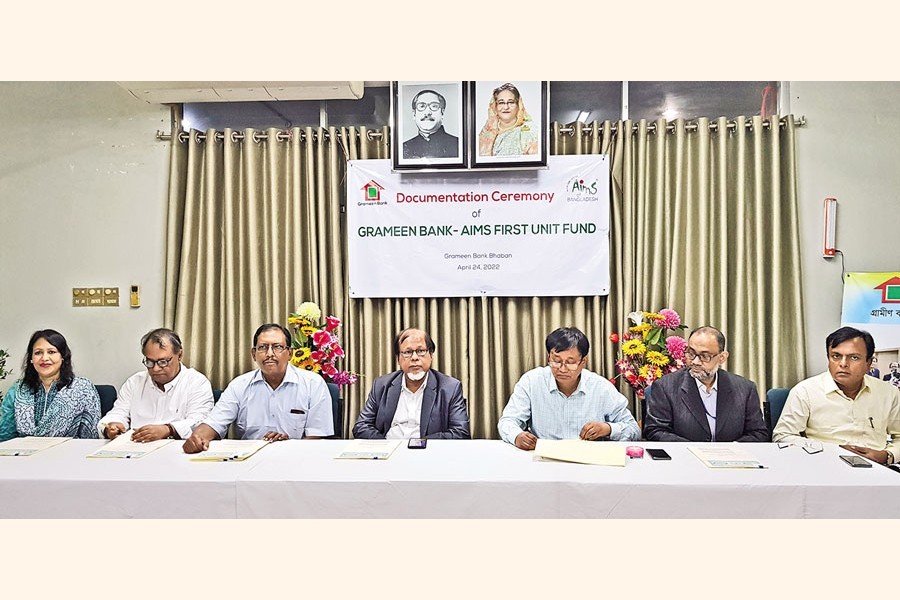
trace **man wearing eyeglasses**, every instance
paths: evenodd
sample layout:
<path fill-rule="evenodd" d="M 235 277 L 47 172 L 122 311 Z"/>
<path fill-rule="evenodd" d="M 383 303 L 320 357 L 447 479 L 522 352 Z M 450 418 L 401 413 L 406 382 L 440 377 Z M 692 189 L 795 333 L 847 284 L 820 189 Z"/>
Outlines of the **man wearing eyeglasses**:
<path fill-rule="evenodd" d="M 331 397 L 324 379 L 319 374 L 290 365 L 292 334 L 284 327 L 273 322 L 259 326 L 254 335 L 251 356 L 260 368 L 239 376 L 230 382 L 207 418 L 197 426 L 183 445 L 184 453 L 195 453 L 208 450 L 210 441 L 225 438 L 229 427 L 233 422 L 238 439 L 261 439 L 274 442 L 289 439 L 316 439 L 334 434 Z"/>
<path fill-rule="evenodd" d="M 133 427 L 132 440 L 138 442 L 149 442 L 165 438 L 184 439 L 191 435 L 192 427 L 208 415 L 213 406 L 213 396 L 211 384 L 205 375 L 182 364 L 183 346 L 178 334 L 167 328 L 159 328 L 146 333 L 141 340 L 144 369 L 129 377 L 122 386 L 111 410 L 99 421 L 98 429 L 102 437 L 113 439 Z"/>
<path fill-rule="evenodd" d="M 399 369 L 376 379 L 352 431 L 354 438 L 376 439 L 415 438 L 470 439 L 469 419 L 460 381 L 452 377 L 431 368 L 435 344 L 428 332 L 419 329 L 409 328 L 400 332 L 394 341 L 393 349 Z"/>
<path fill-rule="evenodd" d="M 645 438 L 652 441 L 731 442 L 767 442 L 769 435 L 763 417 L 756 385 L 751 381 L 721 369 L 728 357 L 725 336 L 717 328 L 705 326 L 696 329 L 689 335 L 685 352 L 686 368 L 666 375 L 654 382 L 649 390 L 643 432 Z"/>
<path fill-rule="evenodd" d="M 459 138 L 446 132 L 443 125 L 443 120 L 446 104 L 444 96 L 435 91 L 426 89 L 417 93 L 412 100 L 413 119 L 418 129 L 418 134 L 403 143 L 403 158 L 451 158 L 459 156 Z"/>
<path fill-rule="evenodd" d="M 586 335 L 576 328 L 567 327 L 555 330 L 546 337 L 547 366 L 538 367 L 527 372 L 519 379 L 498 423 L 498 430 L 502 439 L 524 450 L 533 450 L 538 439 L 629 440 L 639 440 L 640 432 L 634 417 L 628 410 L 626 398 L 605 378 L 585 368 L 590 345 Z"/>
<path fill-rule="evenodd" d="M 898 442 L 900 438 L 900 389 L 882 380 L 867 375 L 875 350 L 875 343 L 871 333 L 850 327 L 843 327 L 829 334 L 826 340 L 828 371 L 800 382 L 791 389 L 781 416 L 773 432 L 773 441 L 802 445 L 806 438 L 839 444 L 844 448 L 881 464 L 894 463 L 898 457 Z"/>

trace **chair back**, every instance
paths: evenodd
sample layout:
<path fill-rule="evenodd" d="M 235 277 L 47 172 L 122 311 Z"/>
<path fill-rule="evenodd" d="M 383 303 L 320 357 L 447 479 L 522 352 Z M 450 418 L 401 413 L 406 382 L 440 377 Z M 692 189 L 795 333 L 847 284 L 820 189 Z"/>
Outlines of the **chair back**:
<path fill-rule="evenodd" d="M 214 404 L 217 403 L 223 391 L 224 390 L 218 389 L 213 389 L 213 396 Z"/>
<path fill-rule="evenodd" d="M 791 388 L 773 388 L 766 391 L 766 399 L 763 407 L 764 415 L 771 439 L 773 430 L 779 419 L 785 405 L 790 389 Z"/>
<path fill-rule="evenodd" d="M 107 414 L 112 408 L 117 398 L 117 389 L 112 385 L 104 384 L 95 385 L 100 400 L 101 418 Z"/>
<path fill-rule="evenodd" d="M 639 404 L 640 408 L 640 418 L 638 421 L 638 425 L 641 431 L 642 439 L 644 439 L 643 432 L 644 426 L 646 423 L 646 413 L 651 397 L 651 385 L 647 386 L 644 390 L 644 398 L 640 400 Z"/>
<path fill-rule="evenodd" d="M 340 395 L 340 389 L 338 385 L 328 381 L 327 385 L 331 396 L 332 406 L 334 433 L 329 439 L 343 439 L 343 401 Z"/>

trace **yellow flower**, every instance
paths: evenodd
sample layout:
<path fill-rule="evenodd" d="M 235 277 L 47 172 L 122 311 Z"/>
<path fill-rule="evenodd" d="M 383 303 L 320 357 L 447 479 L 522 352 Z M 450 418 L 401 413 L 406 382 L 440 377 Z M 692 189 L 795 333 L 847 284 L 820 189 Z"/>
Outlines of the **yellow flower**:
<path fill-rule="evenodd" d="M 290 316 L 288 319 L 288 324 L 291 325 L 301 325 L 304 321 L 305 320 L 298 316 Z"/>
<path fill-rule="evenodd" d="M 300 328 L 300 332 L 307 337 L 312 335 L 318 330 L 316 327 L 307 324 Z"/>
<path fill-rule="evenodd" d="M 670 361 L 668 357 L 664 354 L 660 352 L 656 351 L 651 351 L 647 353 L 646 358 L 649 363 L 658 367 L 662 367 L 668 365 Z"/>
<path fill-rule="evenodd" d="M 651 328 L 651 325 L 648 323 L 642 323 L 642 324 L 632 327 L 629 330 L 631 333 L 640 334 L 644 339 Z"/>
<path fill-rule="evenodd" d="M 639 369 L 639 373 L 640 377 L 646 380 L 653 380 L 657 379 L 662 376 L 662 371 L 659 367 L 648 364 L 644 364 Z"/>
<path fill-rule="evenodd" d="M 621 349 L 624 354 L 629 356 L 633 356 L 642 355 L 646 351 L 646 347 L 644 343 L 639 340 L 633 339 L 627 341 L 622 345 Z"/>
<path fill-rule="evenodd" d="M 656 313 L 648 312 L 644 312 L 643 315 L 645 318 L 651 321 L 659 320 L 664 319 L 664 316 L 660 314 Z"/>
<path fill-rule="evenodd" d="M 311 351 L 308 347 L 304 347 L 295 350 L 294 354 L 294 358 L 299 362 L 305 361 L 310 357 Z"/>

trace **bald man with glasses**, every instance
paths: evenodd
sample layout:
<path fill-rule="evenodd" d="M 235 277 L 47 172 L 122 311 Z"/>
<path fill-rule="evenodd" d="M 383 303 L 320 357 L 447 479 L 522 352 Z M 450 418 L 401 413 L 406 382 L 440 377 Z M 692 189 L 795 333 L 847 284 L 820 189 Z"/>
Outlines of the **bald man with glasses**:
<path fill-rule="evenodd" d="M 269 441 L 280 441 L 288 439 L 315 439 L 333 435 L 333 425 L 331 397 L 324 379 L 316 373 L 290 365 L 292 336 L 286 328 L 277 324 L 269 323 L 260 326 L 254 334 L 251 355 L 259 368 L 239 376 L 231 381 L 207 418 L 197 426 L 183 445 L 183 450 L 189 454 L 208 450 L 210 441 L 224 438 L 233 422 L 238 439 L 263 439 Z"/>
<path fill-rule="evenodd" d="M 756 385 L 751 381 L 721 369 L 729 355 L 724 334 L 714 327 L 705 326 L 696 329 L 689 335 L 685 352 L 685 368 L 662 377 L 651 385 L 644 420 L 643 434 L 646 440 L 666 442 L 672 441 L 707 442 L 767 442 L 769 435 L 763 417 Z"/>
<path fill-rule="evenodd" d="M 99 420 L 98 429 L 101 436 L 112 440 L 129 429 L 133 429 L 132 440 L 138 442 L 149 442 L 167 438 L 184 439 L 191 435 L 193 426 L 207 417 L 213 406 L 213 396 L 211 384 L 205 375 L 182 364 L 183 346 L 178 333 L 166 328 L 159 328 L 146 333 L 141 340 L 144 369 L 129 377 L 122 386 L 111 410 Z"/>

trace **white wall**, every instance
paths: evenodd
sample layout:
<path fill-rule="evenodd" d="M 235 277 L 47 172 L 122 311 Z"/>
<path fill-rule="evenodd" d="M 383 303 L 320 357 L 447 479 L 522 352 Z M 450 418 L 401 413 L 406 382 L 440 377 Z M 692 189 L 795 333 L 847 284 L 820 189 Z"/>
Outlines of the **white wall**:
<path fill-rule="evenodd" d="M 28 335 L 37 328 L 52 327 L 64 332 L 74 349 L 76 371 L 99 383 L 119 384 L 140 366 L 139 336 L 161 323 L 164 276 L 165 212 L 169 144 L 155 141 L 156 129 L 169 130 L 168 108 L 146 104 L 112 83 L 0 83 L 0 269 L 0 346 L 11 350 L 11 364 L 20 365 Z M 806 116 L 809 125 L 797 131 L 799 187 L 809 374 L 825 370 L 824 337 L 840 325 L 842 284 L 840 259 L 821 259 L 822 200 L 827 196 L 839 198 L 837 244 L 844 252 L 847 271 L 899 270 L 900 262 L 900 83 L 791 82 L 791 112 Z M 119 308 L 71 308 L 71 287 L 117 285 L 124 297 Z M 127 287 L 134 282 L 142 285 L 142 308 L 127 308 Z M 5 390 L 19 370 L 0 384 Z"/>
<path fill-rule="evenodd" d="M 0 87 L 0 309 L 0 347 L 10 350 L 9 364 L 17 370 L 0 384 L 3 391 L 21 374 L 20 367 L 30 334 L 41 327 L 61 330 L 71 345 L 76 372 L 98 383 L 120 384 L 129 374 L 141 368 L 140 336 L 152 327 L 162 325 L 168 144 L 154 139 L 157 129 L 169 131 L 169 108 L 139 101 L 115 84 L 106 82 L 1 82 Z M 97 285 L 120 287 L 120 306 L 115 308 L 72 308 L 70 288 Z M 142 285 L 142 308 L 128 308 L 128 287 L 134 283 Z"/>
<path fill-rule="evenodd" d="M 802 260 L 807 341 L 808 369 L 810 374 L 826 370 L 824 342 L 826 335 L 840 326 L 842 295 L 841 258 L 822 259 L 823 201 L 826 197 L 838 198 L 836 245 L 844 254 L 845 271 L 871 272 L 900 270 L 900 101 L 900 82 L 791 82 L 791 112 L 806 116 L 809 125 L 797 131 L 799 195 L 801 216 Z"/>

